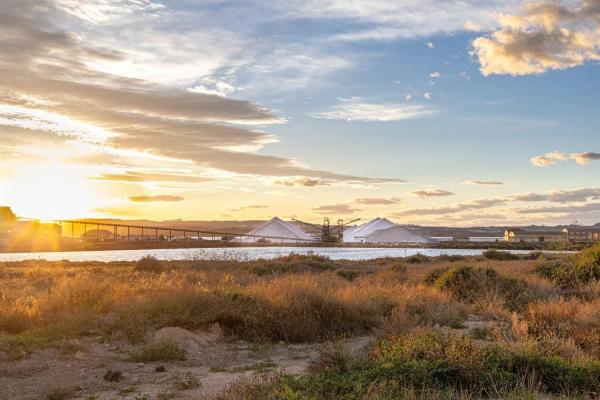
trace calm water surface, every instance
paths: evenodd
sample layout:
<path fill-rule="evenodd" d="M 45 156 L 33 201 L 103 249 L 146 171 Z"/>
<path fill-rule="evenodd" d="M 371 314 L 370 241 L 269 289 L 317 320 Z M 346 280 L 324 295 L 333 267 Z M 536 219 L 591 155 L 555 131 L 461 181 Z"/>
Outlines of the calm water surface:
<path fill-rule="evenodd" d="M 162 260 L 230 260 L 247 261 L 259 259 L 270 259 L 288 255 L 292 253 L 299 254 L 312 254 L 326 256 L 332 259 L 365 260 L 383 257 L 405 257 L 419 253 L 429 256 L 438 256 L 443 254 L 468 256 L 481 255 L 484 250 L 478 249 L 437 249 L 415 248 L 358 248 L 270 247 L 246 247 L 242 248 L 209 248 L 161 249 L 126 250 L 95 251 L 56 252 L 20 253 L 0 253 L 0 261 L 44 260 L 53 261 L 59 260 L 80 261 L 136 261 L 145 256 L 150 255 Z M 528 254 L 529 250 L 512 250 L 511 253 L 518 254 Z"/>

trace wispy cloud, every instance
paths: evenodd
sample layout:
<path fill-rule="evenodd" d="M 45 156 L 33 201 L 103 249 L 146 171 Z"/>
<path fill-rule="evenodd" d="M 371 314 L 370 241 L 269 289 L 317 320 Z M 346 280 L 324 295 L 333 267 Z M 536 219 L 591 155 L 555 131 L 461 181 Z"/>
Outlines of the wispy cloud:
<path fill-rule="evenodd" d="M 458 203 L 448 206 L 440 207 L 424 208 L 410 209 L 396 212 L 391 215 L 397 217 L 417 216 L 438 215 L 448 215 L 460 213 L 466 211 L 481 210 L 505 204 L 505 199 L 497 199 L 481 199 Z"/>
<path fill-rule="evenodd" d="M 585 201 L 600 199 L 600 187 L 594 188 L 582 188 L 570 190 L 555 190 L 544 193 L 532 193 L 534 192 L 511 195 L 507 196 L 507 199 L 514 201 L 533 202 L 538 202 L 545 201 L 562 203 L 579 202 L 587 202 Z"/>
<path fill-rule="evenodd" d="M 355 202 L 359 204 L 366 205 L 391 205 L 400 203 L 401 199 L 396 197 L 392 197 L 394 198 L 359 198 L 355 199 Z"/>
<path fill-rule="evenodd" d="M 132 202 L 146 203 L 155 202 L 179 202 L 184 200 L 184 198 L 180 196 L 168 195 L 154 195 L 150 196 L 144 195 L 138 196 L 132 196 L 128 198 Z"/>
<path fill-rule="evenodd" d="M 340 98 L 340 103 L 327 111 L 310 113 L 313 118 L 330 119 L 336 119 L 350 121 L 363 121 L 367 122 L 374 121 L 386 122 L 417 118 L 434 113 L 434 110 L 422 105 L 394 103 L 371 103 L 366 101 L 360 97 L 353 97 L 349 98 Z"/>
<path fill-rule="evenodd" d="M 492 180 L 485 180 L 473 179 L 471 180 L 467 180 L 463 182 L 466 184 L 474 185 L 487 186 L 495 186 L 504 185 L 504 182 Z"/>
<path fill-rule="evenodd" d="M 561 161 L 574 160 L 577 164 L 582 165 L 588 165 L 591 161 L 600 160 L 600 153 L 590 152 L 572 153 L 568 154 L 558 151 L 553 151 L 540 156 L 531 157 L 530 161 L 534 166 L 541 167 L 545 167 L 554 165 Z"/>
<path fill-rule="evenodd" d="M 348 204 L 333 204 L 331 205 L 324 205 L 312 208 L 312 212 L 313 211 L 320 214 L 334 214 L 338 215 L 347 214 L 352 214 L 356 212 L 360 211 L 360 209 L 355 208 Z"/>
<path fill-rule="evenodd" d="M 443 197 L 452 196 L 455 194 L 454 193 L 446 190 L 440 189 L 433 189 L 429 190 L 420 190 L 412 192 L 411 193 L 416 196 L 423 197 Z"/>

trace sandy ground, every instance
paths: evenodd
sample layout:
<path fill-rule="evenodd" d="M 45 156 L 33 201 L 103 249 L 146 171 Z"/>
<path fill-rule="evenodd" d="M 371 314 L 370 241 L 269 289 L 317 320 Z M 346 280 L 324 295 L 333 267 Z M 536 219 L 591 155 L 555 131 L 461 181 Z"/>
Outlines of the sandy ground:
<path fill-rule="evenodd" d="M 63 347 L 41 350 L 16 361 L 0 361 L 0 400 L 25 399 L 52 399 L 51 392 L 63 391 L 68 394 L 62 398 L 94 400 L 109 400 L 200 399 L 220 391 L 239 378 L 261 372 L 281 370 L 296 374 L 302 373 L 318 357 L 319 351 L 325 344 L 293 344 L 258 345 L 240 341 L 225 340 L 215 328 L 210 332 L 192 332 L 179 328 L 164 328 L 154 334 L 153 340 L 167 337 L 175 341 L 188 352 L 185 361 L 162 363 L 131 363 L 129 355 L 136 347 L 123 343 L 102 343 L 101 337 L 84 339 L 66 343 Z M 344 341 L 353 352 L 360 352 L 372 342 L 373 337 L 359 337 Z M 188 373 L 199 381 L 199 387 L 191 389 L 182 389 L 177 385 Z M 122 378 L 117 382 L 106 381 L 103 377 L 109 369 L 121 372 Z M 156 372 L 157 366 L 164 366 L 164 372 Z"/>

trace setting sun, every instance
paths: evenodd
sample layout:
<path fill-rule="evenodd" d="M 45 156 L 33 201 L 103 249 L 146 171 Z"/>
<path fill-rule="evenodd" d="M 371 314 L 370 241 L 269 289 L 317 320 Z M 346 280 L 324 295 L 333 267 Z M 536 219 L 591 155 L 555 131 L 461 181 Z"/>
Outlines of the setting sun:
<path fill-rule="evenodd" d="M 5 185 L 5 201 L 10 204 L 14 204 L 14 210 L 20 217 L 48 220 L 75 218 L 88 215 L 91 209 L 92 195 L 89 183 L 78 170 L 77 166 L 67 165 L 57 162 L 26 165 L 19 169 Z"/>

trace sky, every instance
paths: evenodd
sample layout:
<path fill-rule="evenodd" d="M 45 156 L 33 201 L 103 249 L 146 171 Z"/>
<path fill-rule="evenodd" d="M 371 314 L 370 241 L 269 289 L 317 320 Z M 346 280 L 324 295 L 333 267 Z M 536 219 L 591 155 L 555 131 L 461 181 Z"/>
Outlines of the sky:
<path fill-rule="evenodd" d="M 366 0 L 228 0 L 0 0 L 0 205 L 9 205 L 19 216 L 44 219 L 97 217 L 139 219 L 236 220 L 298 217 L 316 223 L 322 219 L 387 217 L 398 223 L 453 226 L 600 223 L 600 0 L 523 2 L 518 0 Z"/>

